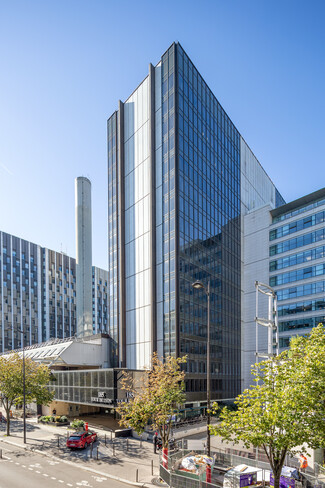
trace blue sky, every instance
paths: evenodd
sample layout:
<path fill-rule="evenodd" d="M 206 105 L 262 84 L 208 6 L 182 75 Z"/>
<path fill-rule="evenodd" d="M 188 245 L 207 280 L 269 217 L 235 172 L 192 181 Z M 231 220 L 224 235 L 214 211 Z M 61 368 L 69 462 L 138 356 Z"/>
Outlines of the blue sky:
<path fill-rule="evenodd" d="M 174 40 L 180 42 L 286 200 L 290 201 L 324 186 L 325 40 L 325 2 L 314 0 L 216 0 L 114 1 L 52 0 L 30 1 L 0 0 L 0 229 L 50 248 L 75 256 L 74 219 L 74 178 L 81 175 L 88 176 L 92 182 L 93 224 L 93 264 L 107 268 L 107 185 L 106 120 L 117 107 L 118 99 L 124 100 L 147 74 L 149 62 L 157 63 L 163 53 Z"/>

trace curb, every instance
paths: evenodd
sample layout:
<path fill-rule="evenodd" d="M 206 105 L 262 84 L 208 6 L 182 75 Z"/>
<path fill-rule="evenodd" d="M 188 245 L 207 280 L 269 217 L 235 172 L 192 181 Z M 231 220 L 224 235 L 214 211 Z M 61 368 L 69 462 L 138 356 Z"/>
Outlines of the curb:
<path fill-rule="evenodd" d="M 148 482 L 139 483 L 124 479 L 114 475 L 109 474 L 84 466 L 77 464 L 80 468 L 107 478 L 115 480 L 129 485 L 136 486 L 144 488 L 150 488 L 151 484 L 147 484 Z M 17 443 L 1 438 L 0 441 L 20 448 L 26 450 L 40 454 L 55 460 L 63 462 L 69 465 L 76 466 L 76 463 L 71 461 L 65 460 L 51 454 L 46 453 L 37 449 L 30 447 L 23 446 Z"/>

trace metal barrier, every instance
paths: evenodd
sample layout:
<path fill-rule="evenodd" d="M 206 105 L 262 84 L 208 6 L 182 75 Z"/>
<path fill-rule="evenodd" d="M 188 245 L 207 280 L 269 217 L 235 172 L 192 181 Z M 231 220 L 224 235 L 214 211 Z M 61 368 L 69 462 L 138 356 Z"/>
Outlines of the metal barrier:
<path fill-rule="evenodd" d="M 184 476 L 166 470 L 161 464 L 159 474 L 160 478 L 171 488 L 220 488 L 223 486 L 223 482 L 214 483 L 210 483 L 203 481 L 199 479 L 195 479 Z"/>
<path fill-rule="evenodd" d="M 159 475 L 162 480 L 168 485 L 171 486 L 170 481 L 170 472 L 161 465 L 163 464 L 160 464 Z"/>
<path fill-rule="evenodd" d="M 170 453 L 168 457 L 168 466 L 169 470 L 167 470 L 160 465 L 160 476 L 171 488 L 214 488 L 223 486 L 221 479 L 213 479 L 212 483 L 208 483 L 202 480 L 189 478 L 173 472 L 176 464 L 179 459 L 193 452 L 187 449 L 180 449 L 179 451 Z M 262 471 L 262 478 L 265 482 L 265 471 L 271 471 L 269 463 L 239 455 L 234 454 L 227 452 L 217 451 L 211 453 L 215 460 L 216 471 L 219 465 L 220 468 L 227 468 L 241 464 L 245 464 L 256 468 Z M 315 463 L 315 470 L 309 468 L 307 473 L 302 474 L 302 480 L 301 484 L 302 488 L 325 488 L 325 468 Z M 287 466 L 299 468 L 299 461 L 295 458 L 287 455 L 286 464 Z M 204 451 L 195 450 L 196 454 L 202 454 Z"/>

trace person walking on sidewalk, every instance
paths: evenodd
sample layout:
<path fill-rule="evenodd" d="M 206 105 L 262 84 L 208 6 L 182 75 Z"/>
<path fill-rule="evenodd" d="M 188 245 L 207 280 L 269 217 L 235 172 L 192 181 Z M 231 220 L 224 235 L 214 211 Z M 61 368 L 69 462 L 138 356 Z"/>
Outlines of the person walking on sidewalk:
<path fill-rule="evenodd" d="M 156 431 L 153 437 L 154 450 L 154 454 L 156 454 L 157 446 L 158 435 Z"/>

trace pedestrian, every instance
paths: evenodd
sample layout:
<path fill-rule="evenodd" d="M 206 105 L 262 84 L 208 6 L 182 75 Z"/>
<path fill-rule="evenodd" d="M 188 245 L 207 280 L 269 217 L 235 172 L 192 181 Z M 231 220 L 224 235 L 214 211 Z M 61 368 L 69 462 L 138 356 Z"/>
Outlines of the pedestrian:
<path fill-rule="evenodd" d="M 56 416 L 56 409 L 53 409 L 52 414 L 54 416 Z"/>
<path fill-rule="evenodd" d="M 157 444 L 158 434 L 156 431 L 153 437 L 154 450 L 154 454 L 156 454 Z"/>
<path fill-rule="evenodd" d="M 300 453 L 299 461 L 300 463 L 300 472 L 303 473 L 305 472 L 307 467 L 308 467 L 308 463 L 307 458 L 303 453 Z"/>

